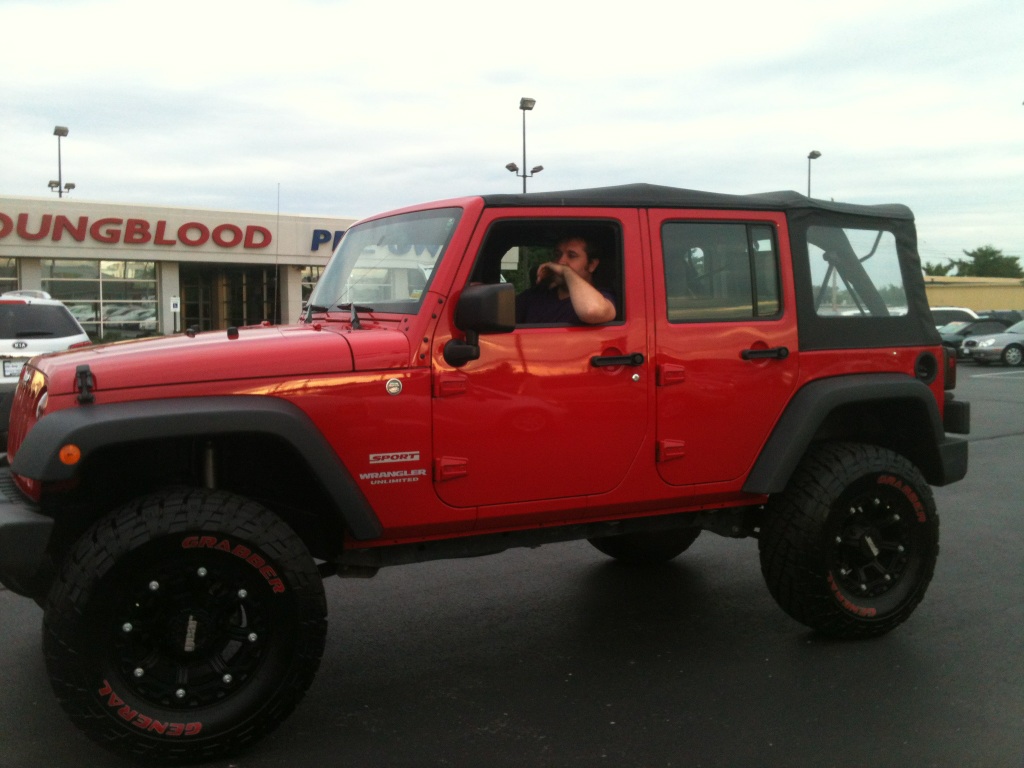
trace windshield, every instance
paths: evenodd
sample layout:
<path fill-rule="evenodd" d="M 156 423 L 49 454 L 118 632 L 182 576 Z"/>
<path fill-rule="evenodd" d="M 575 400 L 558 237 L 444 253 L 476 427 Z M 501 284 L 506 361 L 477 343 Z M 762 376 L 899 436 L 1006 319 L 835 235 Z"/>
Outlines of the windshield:
<path fill-rule="evenodd" d="M 356 305 L 358 311 L 413 313 L 417 311 L 428 286 L 435 267 L 447 246 L 461 214 L 461 208 L 447 208 L 397 215 L 364 223 L 348 230 L 320 278 L 309 300 L 309 310 L 319 312 Z"/>
<path fill-rule="evenodd" d="M 1007 333 L 1020 334 L 1024 335 L 1024 321 L 1020 321 L 1010 326 L 1006 331 Z"/>
<path fill-rule="evenodd" d="M 940 333 L 946 333 L 951 334 L 957 332 L 968 325 L 968 321 L 954 321 L 939 328 Z"/>

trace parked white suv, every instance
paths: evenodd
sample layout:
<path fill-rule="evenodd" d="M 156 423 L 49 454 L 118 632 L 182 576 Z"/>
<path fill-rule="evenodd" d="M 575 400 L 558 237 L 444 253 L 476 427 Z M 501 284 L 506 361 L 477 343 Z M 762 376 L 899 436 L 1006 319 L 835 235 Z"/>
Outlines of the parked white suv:
<path fill-rule="evenodd" d="M 45 292 L 24 290 L 0 294 L 0 361 L 2 368 L 0 379 L 0 451 L 6 448 L 9 416 L 14 393 L 23 367 L 33 356 L 89 345 L 91 341 L 80 324 L 65 306 Z"/>

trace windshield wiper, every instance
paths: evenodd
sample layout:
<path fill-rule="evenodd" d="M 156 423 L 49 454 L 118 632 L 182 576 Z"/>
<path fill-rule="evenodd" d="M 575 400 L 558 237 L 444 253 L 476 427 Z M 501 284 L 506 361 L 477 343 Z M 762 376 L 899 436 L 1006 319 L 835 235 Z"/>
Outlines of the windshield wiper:
<path fill-rule="evenodd" d="M 338 304 L 330 307 L 312 304 L 307 305 L 306 310 L 306 322 L 311 321 L 313 313 L 327 313 L 334 309 L 348 311 L 351 322 L 354 329 L 361 329 L 361 324 L 358 318 L 357 312 L 371 313 L 374 311 L 372 307 L 356 304 L 347 303 L 343 304 Z"/>
<path fill-rule="evenodd" d="M 360 330 L 362 326 L 357 313 L 360 312 L 372 313 L 374 311 L 372 307 L 365 306 L 352 303 L 350 304 L 342 304 L 338 305 L 339 309 L 350 311 L 351 326 L 353 330 Z"/>

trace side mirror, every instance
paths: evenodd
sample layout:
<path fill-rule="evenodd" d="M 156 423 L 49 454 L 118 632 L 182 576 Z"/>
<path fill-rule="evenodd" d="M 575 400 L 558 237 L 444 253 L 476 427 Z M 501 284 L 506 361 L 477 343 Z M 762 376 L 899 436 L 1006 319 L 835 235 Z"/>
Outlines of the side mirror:
<path fill-rule="evenodd" d="M 509 333 L 515 329 L 515 287 L 508 283 L 492 284 L 469 286 L 462 293 L 458 301 L 455 312 L 455 326 L 466 333 L 465 341 L 452 339 L 445 345 L 444 358 L 451 365 L 457 367 L 479 358 L 480 350 L 478 343 L 478 335 L 483 334 Z"/>

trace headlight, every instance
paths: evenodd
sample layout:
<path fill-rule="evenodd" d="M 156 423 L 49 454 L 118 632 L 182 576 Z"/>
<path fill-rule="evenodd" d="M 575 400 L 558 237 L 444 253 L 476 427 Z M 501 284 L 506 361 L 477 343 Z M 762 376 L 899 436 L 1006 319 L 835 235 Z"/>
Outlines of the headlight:
<path fill-rule="evenodd" d="M 980 347 L 985 347 L 985 348 L 993 346 L 995 343 L 995 339 L 986 339 L 979 342 L 977 346 Z"/>

